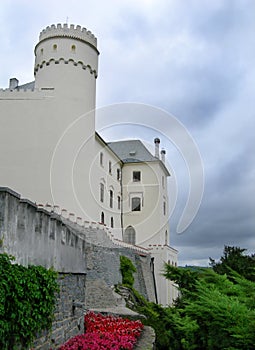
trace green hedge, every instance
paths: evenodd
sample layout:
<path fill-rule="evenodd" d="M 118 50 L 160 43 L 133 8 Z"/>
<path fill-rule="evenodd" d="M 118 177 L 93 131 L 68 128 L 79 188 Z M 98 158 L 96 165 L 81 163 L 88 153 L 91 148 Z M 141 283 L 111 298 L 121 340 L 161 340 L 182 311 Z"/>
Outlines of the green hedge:
<path fill-rule="evenodd" d="M 0 254 L 0 349 L 5 350 L 14 349 L 20 347 L 23 349 L 27 348 L 33 341 L 37 333 L 45 329 L 49 329 L 52 323 L 55 305 L 55 293 L 59 290 L 57 280 L 57 273 L 51 269 L 48 270 L 41 266 L 30 266 L 26 267 L 10 262 L 14 259 L 6 254 Z"/>

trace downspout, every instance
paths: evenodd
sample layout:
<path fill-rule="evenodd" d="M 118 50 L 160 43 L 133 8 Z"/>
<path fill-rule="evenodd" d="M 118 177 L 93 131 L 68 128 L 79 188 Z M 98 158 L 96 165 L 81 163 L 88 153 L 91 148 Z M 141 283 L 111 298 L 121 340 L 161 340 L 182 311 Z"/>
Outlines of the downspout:
<path fill-rule="evenodd" d="M 121 221 L 121 225 L 122 241 L 124 237 L 124 234 L 123 229 L 124 231 L 123 224 L 123 189 L 122 174 L 123 162 L 121 162 L 121 170 L 120 179 L 121 195 L 121 214 L 120 212 L 121 218 L 120 217 Z"/>
<path fill-rule="evenodd" d="M 156 304 L 158 304 L 157 287 L 156 284 L 156 280 L 154 270 L 154 257 L 151 257 L 151 267 L 153 279 L 154 290 L 155 296 Z"/>

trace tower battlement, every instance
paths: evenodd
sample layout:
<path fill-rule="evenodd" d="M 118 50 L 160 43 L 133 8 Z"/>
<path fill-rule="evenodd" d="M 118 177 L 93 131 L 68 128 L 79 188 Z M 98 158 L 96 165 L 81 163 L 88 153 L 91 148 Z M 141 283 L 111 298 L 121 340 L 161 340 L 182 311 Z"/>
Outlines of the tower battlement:
<path fill-rule="evenodd" d="M 70 24 L 70 26 L 67 25 L 69 24 L 60 24 L 54 25 L 55 24 L 52 25 L 47 27 L 41 31 L 39 38 L 39 42 L 40 42 L 46 39 L 56 37 L 64 37 L 77 39 L 90 44 L 97 48 L 97 39 L 92 32 L 83 27 L 79 25 Z"/>

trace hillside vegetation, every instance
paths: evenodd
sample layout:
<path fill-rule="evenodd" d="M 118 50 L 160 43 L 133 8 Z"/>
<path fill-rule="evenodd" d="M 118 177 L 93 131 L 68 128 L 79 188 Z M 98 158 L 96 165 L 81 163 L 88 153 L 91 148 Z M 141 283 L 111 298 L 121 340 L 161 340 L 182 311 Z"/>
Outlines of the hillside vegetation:
<path fill-rule="evenodd" d="M 149 303 L 134 292 L 137 310 L 147 316 L 146 323 L 155 329 L 157 340 L 157 349 L 176 350 L 210 349 L 215 350 L 254 349 L 255 339 L 255 273 L 255 255 L 245 255 L 245 249 L 234 247 L 225 247 L 223 255 L 218 263 L 211 259 L 211 268 L 196 269 L 184 268 L 177 268 L 165 263 L 164 276 L 174 281 L 179 285 L 180 295 L 174 306 L 165 308 L 153 303 Z"/>

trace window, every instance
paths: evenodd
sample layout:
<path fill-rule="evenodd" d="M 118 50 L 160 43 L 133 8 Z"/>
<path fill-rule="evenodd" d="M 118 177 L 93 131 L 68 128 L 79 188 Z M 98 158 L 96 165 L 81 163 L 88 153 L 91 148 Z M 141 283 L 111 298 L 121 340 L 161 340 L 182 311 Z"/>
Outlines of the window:
<path fill-rule="evenodd" d="M 141 172 L 139 171 L 133 171 L 133 182 L 140 182 L 141 180 Z"/>
<path fill-rule="evenodd" d="M 109 174 L 112 174 L 112 164 L 110 160 L 109 163 Z"/>
<path fill-rule="evenodd" d="M 120 181 L 121 177 L 120 173 L 121 175 L 120 171 L 120 170 L 121 169 L 117 168 L 117 181 Z"/>
<path fill-rule="evenodd" d="M 74 52 L 76 51 L 76 46 L 74 45 L 71 46 L 71 51 Z"/>
<path fill-rule="evenodd" d="M 141 211 L 141 198 L 139 197 L 133 197 L 132 199 L 131 206 L 131 210 L 134 211 Z"/>
<path fill-rule="evenodd" d="M 110 222 L 110 227 L 113 228 L 114 226 L 114 220 L 112 216 Z"/>
<path fill-rule="evenodd" d="M 168 232 L 166 229 L 165 234 L 165 245 L 168 245 Z"/>
<path fill-rule="evenodd" d="M 43 55 L 43 47 L 40 52 L 41 52 L 41 55 Z"/>
<path fill-rule="evenodd" d="M 56 51 L 57 49 L 57 44 L 54 44 L 53 46 L 53 50 Z"/>
<path fill-rule="evenodd" d="M 165 178 L 166 177 L 162 176 L 162 187 L 165 188 Z"/>
<path fill-rule="evenodd" d="M 123 237 L 123 241 L 130 244 L 135 244 L 136 242 L 136 234 L 135 229 L 131 226 L 129 226 L 125 229 Z"/>
<path fill-rule="evenodd" d="M 166 203 L 164 200 L 163 205 L 163 215 L 166 215 Z"/>
<path fill-rule="evenodd" d="M 101 221 L 100 221 L 103 225 L 105 223 L 104 216 L 104 212 L 101 212 Z"/>
<path fill-rule="evenodd" d="M 110 208 L 113 208 L 113 192 L 114 191 L 110 190 Z"/>
<path fill-rule="evenodd" d="M 118 210 L 122 209 L 121 208 L 121 198 L 119 195 L 117 198 Z"/>
<path fill-rule="evenodd" d="M 102 183 L 100 183 L 100 201 L 103 202 L 104 202 L 104 184 Z"/>
<path fill-rule="evenodd" d="M 103 154 L 104 153 L 100 152 L 100 165 L 103 166 Z"/>

